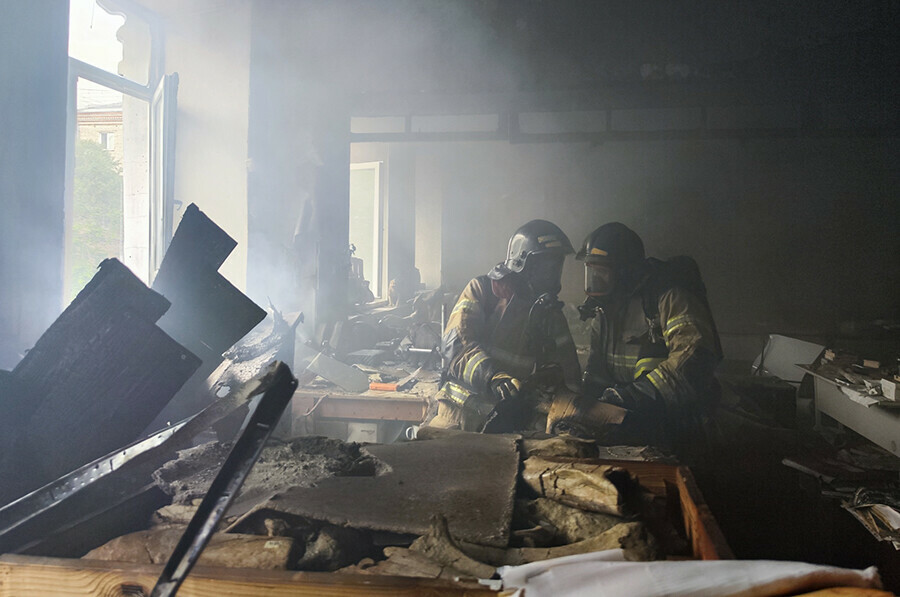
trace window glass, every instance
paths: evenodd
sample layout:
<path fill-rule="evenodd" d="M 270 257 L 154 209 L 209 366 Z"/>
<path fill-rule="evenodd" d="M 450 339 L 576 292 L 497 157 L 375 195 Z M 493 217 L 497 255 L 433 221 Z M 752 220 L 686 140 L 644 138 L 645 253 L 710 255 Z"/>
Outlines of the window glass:
<path fill-rule="evenodd" d="M 147 85 L 150 60 L 150 32 L 148 24 L 133 16 L 125 17 L 119 14 L 111 14 L 94 0 L 70 0 L 69 43 L 69 56 L 113 74 L 119 74 L 141 85 Z M 113 2 L 102 3 L 107 6 L 114 6 Z"/>
<path fill-rule="evenodd" d="M 122 59 L 122 44 L 117 39 L 117 30 L 126 22 L 122 16 L 109 14 L 93 0 L 70 0 L 69 43 L 69 56 L 112 73 L 118 73 L 118 64 Z"/>
<path fill-rule="evenodd" d="M 148 104 L 79 77 L 77 82 L 76 131 L 71 206 L 71 224 L 66 272 L 67 299 L 71 300 L 93 276 L 102 259 L 113 257 L 122 261 L 140 276 L 146 269 L 148 180 L 147 132 Z"/>
<path fill-rule="evenodd" d="M 380 259 L 381 255 L 381 205 L 379 187 L 379 163 L 368 163 L 364 164 L 352 164 L 350 172 L 350 206 L 349 241 L 355 248 L 354 257 L 362 260 L 362 277 L 370 283 L 369 287 L 377 297 L 381 295 L 380 273 L 381 269 Z"/>

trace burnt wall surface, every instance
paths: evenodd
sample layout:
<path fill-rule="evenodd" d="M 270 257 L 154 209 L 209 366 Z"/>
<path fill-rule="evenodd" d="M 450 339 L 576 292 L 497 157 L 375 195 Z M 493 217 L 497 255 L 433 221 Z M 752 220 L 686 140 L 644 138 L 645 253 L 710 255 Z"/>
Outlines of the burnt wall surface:
<path fill-rule="evenodd" d="M 11 368 L 62 310 L 62 287 L 67 57 L 68 23 L 68 3 L 64 0 L 38 0 L 34 2 L 3 2 L 0 6 L 0 78 L 3 88 L 0 98 L 0 250 L 0 368 Z"/>

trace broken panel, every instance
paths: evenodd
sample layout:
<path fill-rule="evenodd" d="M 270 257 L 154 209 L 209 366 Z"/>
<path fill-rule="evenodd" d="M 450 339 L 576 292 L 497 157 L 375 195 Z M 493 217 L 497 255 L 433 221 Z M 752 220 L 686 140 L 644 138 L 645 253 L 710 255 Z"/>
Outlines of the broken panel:
<path fill-rule="evenodd" d="M 127 268 L 117 260 L 109 259 L 101 263 L 99 271 L 69 306 L 42 336 L 11 373 L 16 388 L 3 397 L 5 432 L 11 435 L 0 466 L 5 482 L 0 490 L 1 504 L 75 469 L 79 466 L 133 441 L 200 365 L 199 359 L 162 331 L 155 323 L 169 307 L 168 301 L 148 288 Z"/>
<path fill-rule="evenodd" d="M 160 320 L 159 325 L 185 346 L 200 356 L 206 364 L 208 357 L 220 362 L 222 353 L 243 337 L 265 317 L 265 311 L 224 278 L 217 270 L 236 246 L 236 242 L 192 203 L 186 210 L 151 287 L 172 302 L 172 307 Z"/>
<path fill-rule="evenodd" d="M 116 450 L 0 508 L 0 553 L 41 550 L 41 544 L 48 541 L 55 546 L 61 544 L 53 537 L 78 529 L 77 535 L 97 537 L 100 542 L 86 547 L 91 549 L 115 535 L 103 537 L 96 530 L 95 519 L 150 490 L 155 490 L 151 473 L 176 456 L 177 451 L 190 446 L 192 439 L 211 425 L 247 403 L 253 396 L 265 391 L 271 386 L 279 365 L 276 361 L 257 377 L 242 383 L 235 383 L 209 406 L 189 421 L 172 426 L 146 439 Z M 217 385 L 210 390 L 211 396 L 223 388 Z"/>
<path fill-rule="evenodd" d="M 192 203 L 186 209 L 151 287 L 172 302 L 172 308 L 159 320 L 159 326 L 200 358 L 203 363 L 198 372 L 153 423 L 149 430 L 163 427 L 167 421 L 179 420 L 202 409 L 207 404 L 198 402 L 206 397 L 201 384 L 223 360 L 222 354 L 255 327 L 267 315 L 264 311 L 220 274 L 218 270 L 238 243 Z"/>
<path fill-rule="evenodd" d="M 461 434 L 432 440 L 397 444 L 364 446 L 363 450 L 382 463 L 382 468 L 372 476 L 336 477 L 321 480 L 316 487 L 297 487 L 279 494 L 238 521 L 231 529 L 235 532 L 252 525 L 257 518 L 297 517 L 328 522 L 334 525 L 399 533 L 424 534 L 429 530 L 432 515 L 443 514 L 454 537 L 485 545 L 504 546 L 508 543 L 519 460 L 515 436 Z"/>

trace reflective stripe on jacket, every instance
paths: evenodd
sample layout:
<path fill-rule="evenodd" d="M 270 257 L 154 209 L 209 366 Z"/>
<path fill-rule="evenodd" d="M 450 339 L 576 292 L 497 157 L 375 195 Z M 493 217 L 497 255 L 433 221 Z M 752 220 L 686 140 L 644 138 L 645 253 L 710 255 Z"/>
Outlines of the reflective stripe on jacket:
<path fill-rule="evenodd" d="M 641 294 L 639 289 L 618 308 L 612 308 L 598 315 L 592 323 L 591 350 L 586 370 L 589 377 L 603 385 L 623 385 L 636 382 L 638 387 L 654 393 L 666 402 L 703 407 L 716 399 L 713 373 L 722 356 L 718 335 L 709 309 L 705 301 L 687 290 L 675 286 L 659 295 L 659 328 L 651 325 L 644 313 Z"/>
<path fill-rule="evenodd" d="M 529 316 L 534 300 L 519 292 L 508 300 L 499 298 L 493 293 L 490 278 L 481 276 L 470 281 L 462 293 L 450 315 L 444 335 L 445 354 L 449 352 L 449 362 L 447 366 L 447 377 L 460 382 L 479 393 L 488 393 L 490 380 L 496 372 L 503 371 L 521 379 L 527 378 L 533 371 L 539 357 L 534 339 L 529 332 Z M 576 388 L 580 380 L 580 371 L 574 342 L 563 314 L 557 310 L 548 311 L 545 327 L 549 349 L 543 358 L 546 362 L 558 363 L 562 367 L 567 383 Z"/>

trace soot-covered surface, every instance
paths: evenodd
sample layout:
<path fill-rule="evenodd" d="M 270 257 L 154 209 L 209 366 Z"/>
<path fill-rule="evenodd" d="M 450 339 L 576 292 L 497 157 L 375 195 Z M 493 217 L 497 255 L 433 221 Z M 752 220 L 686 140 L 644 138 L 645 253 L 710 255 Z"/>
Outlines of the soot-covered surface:
<path fill-rule="evenodd" d="M 378 465 L 372 458 L 361 453 L 359 444 L 320 437 L 301 437 L 285 443 L 270 444 L 265 447 L 245 482 L 237 498 L 228 511 L 231 516 L 240 515 L 270 496 L 294 487 L 312 487 L 324 479 L 338 475 L 352 474 L 360 468 L 370 471 L 376 470 Z M 231 445 L 212 442 L 179 452 L 179 458 L 168 463 L 153 474 L 154 480 L 177 504 L 188 504 L 204 496 L 231 449 Z"/>
<path fill-rule="evenodd" d="M 335 477 L 294 487 L 277 495 L 248 514 L 236 527 L 256 517 L 295 517 L 329 522 L 334 525 L 420 535 L 427 533 L 432 515 L 445 515 L 452 536 L 471 542 L 502 547 L 508 544 L 519 458 L 515 436 L 461 434 L 456 436 L 397 444 L 363 446 L 362 452 L 371 456 L 379 465 L 371 476 Z"/>

